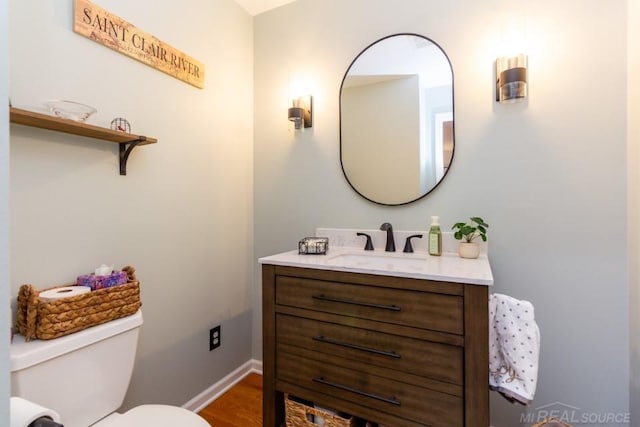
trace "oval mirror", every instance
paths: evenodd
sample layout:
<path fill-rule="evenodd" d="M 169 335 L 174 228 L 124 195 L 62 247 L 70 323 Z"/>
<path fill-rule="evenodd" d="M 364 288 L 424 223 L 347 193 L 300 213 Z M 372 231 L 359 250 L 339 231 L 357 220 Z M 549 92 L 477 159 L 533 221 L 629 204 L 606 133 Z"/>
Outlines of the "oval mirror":
<path fill-rule="evenodd" d="M 449 59 L 441 48 L 432 40 L 416 34 L 395 34 L 376 41 L 361 52 L 350 65 L 342 81 L 340 96 L 340 153 L 342 169 L 347 180 L 356 192 L 370 201 L 384 205 L 400 205 L 410 203 L 424 197 L 440 183 L 449 169 L 453 158 L 454 146 L 453 72 Z"/>

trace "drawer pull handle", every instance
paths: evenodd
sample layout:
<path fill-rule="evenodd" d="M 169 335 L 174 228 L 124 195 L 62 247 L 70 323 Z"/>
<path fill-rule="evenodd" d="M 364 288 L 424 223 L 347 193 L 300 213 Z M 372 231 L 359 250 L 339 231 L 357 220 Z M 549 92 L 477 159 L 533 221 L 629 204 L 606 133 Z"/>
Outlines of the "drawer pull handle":
<path fill-rule="evenodd" d="M 358 345 L 326 338 L 323 335 L 312 337 L 313 340 L 345 347 L 349 348 L 363 351 L 394 358 L 401 358 L 400 354 L 392 351 L 390 352 L 373 348 Z"/>
<path fill-rule="evenodd" d="M 325 380 L 324 377 L 313 378 L 313 381 L 318 383 L 336 388 L 364 396 L 397 406 L 401 405 L 400 401 L 396 400 L 394 397 L 388 398 L 359 390 L 340 384 Z"/>
<path fill-rule="evenodd" d="M 319 295 L 313 295 L 312 298 L 317 299 L 323 301 L 336 302 L 355 305 L 368 307 L 381 309 L 393 311 L 401 311 L 401 307 L 393 305 L 385 305 L 370 303 L 356 301 L 325 296 L 323 293 Z"/>

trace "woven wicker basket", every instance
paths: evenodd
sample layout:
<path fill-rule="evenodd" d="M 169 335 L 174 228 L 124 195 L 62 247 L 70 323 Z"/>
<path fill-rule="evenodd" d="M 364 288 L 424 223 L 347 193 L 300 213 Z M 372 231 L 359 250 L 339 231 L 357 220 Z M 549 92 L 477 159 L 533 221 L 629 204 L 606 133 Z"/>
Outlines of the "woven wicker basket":
<path fill-rule="evenodd" d="M 355 426 L 355 420 L 352 416 L 348 419 L 329 413 L 320 409 L 314 408 L 291 400 L 288 395 L 285 398 L 286 422 L 286 427 L 318 427 L 318 424 L 314 423 L 308 419 L 308 415 L 318 416 L 324 419 L 324 427 L 351 427 Z"/>
<path fill-rule="evenodd" d="M 554 418 L 550 418 L 532 426 L 533 427 L 571 427 L 571 425 L 563 422 Z"/>
<path fill-rule="evenodd" d="M 17 315 L 16 326 L 17 332 L 24 336 L 26 341 L 36 339 L 49 340 L 66 335 L 116 319 L 134 314 L 141 307 L 139 282 L 137 281 L 133 267 L 128 266 L 122 269 L 127 272 L 128 280 L 126 284 L 110 287 L 75 296 L 52 301 L 43 301 L 38 298 L 40 292 L 31 285 L 27 284 L 21 286 L 17 300 Z"/>

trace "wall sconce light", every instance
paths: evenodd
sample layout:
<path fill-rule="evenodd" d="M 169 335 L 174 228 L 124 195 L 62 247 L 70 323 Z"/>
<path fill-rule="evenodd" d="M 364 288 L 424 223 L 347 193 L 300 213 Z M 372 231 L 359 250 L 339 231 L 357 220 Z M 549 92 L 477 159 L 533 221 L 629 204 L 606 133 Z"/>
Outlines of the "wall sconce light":
<path fill-rule="evenodd" d="M 294 122 L 294 126 L 296 130 L 303 128 L 308 128 L 312 127 L 312 96 L 309 95 L 296 98 L 293 101 L 293 106 L 288 109 L 288 120 Z"/>
<path fill-rule="evenodd" d="M 527 56 L 523 54 L 513 56 L 496 58 L 496 102 L 509 103 L 520 101 L 527 97 Z"/>

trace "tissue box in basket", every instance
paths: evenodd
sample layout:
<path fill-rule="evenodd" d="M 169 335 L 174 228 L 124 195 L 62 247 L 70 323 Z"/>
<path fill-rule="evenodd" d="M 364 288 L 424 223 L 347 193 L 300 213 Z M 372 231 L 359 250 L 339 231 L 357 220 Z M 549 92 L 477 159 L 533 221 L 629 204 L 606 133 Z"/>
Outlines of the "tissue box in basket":
<path fill-rule="evenodd" d="M 97 290 L 75 296 L 49 301 L 39 299 L 39 292 L 30 284 L 21 285 L 17 300 L 18 304 L 17 311 L 16 330 L 28 341 L 35 339 L 48 340 L 66 335 L 113 320 L 134 314 L 141 307 L 140 294 L 140 285 L 136 278 L 133 267 L 128 266 L 122 269 L 127 274 L 128 283 Z"/>
<path fill-rule="evenodd" d="M 82 286 L 89 286 L 93 290 L 97 290 L 127 283 L 127 273 L 124 271 L 113 271 L 110 275 L 100 276 L 94 274 L 82 275 L 77 278 L 77 285 Z"/>

